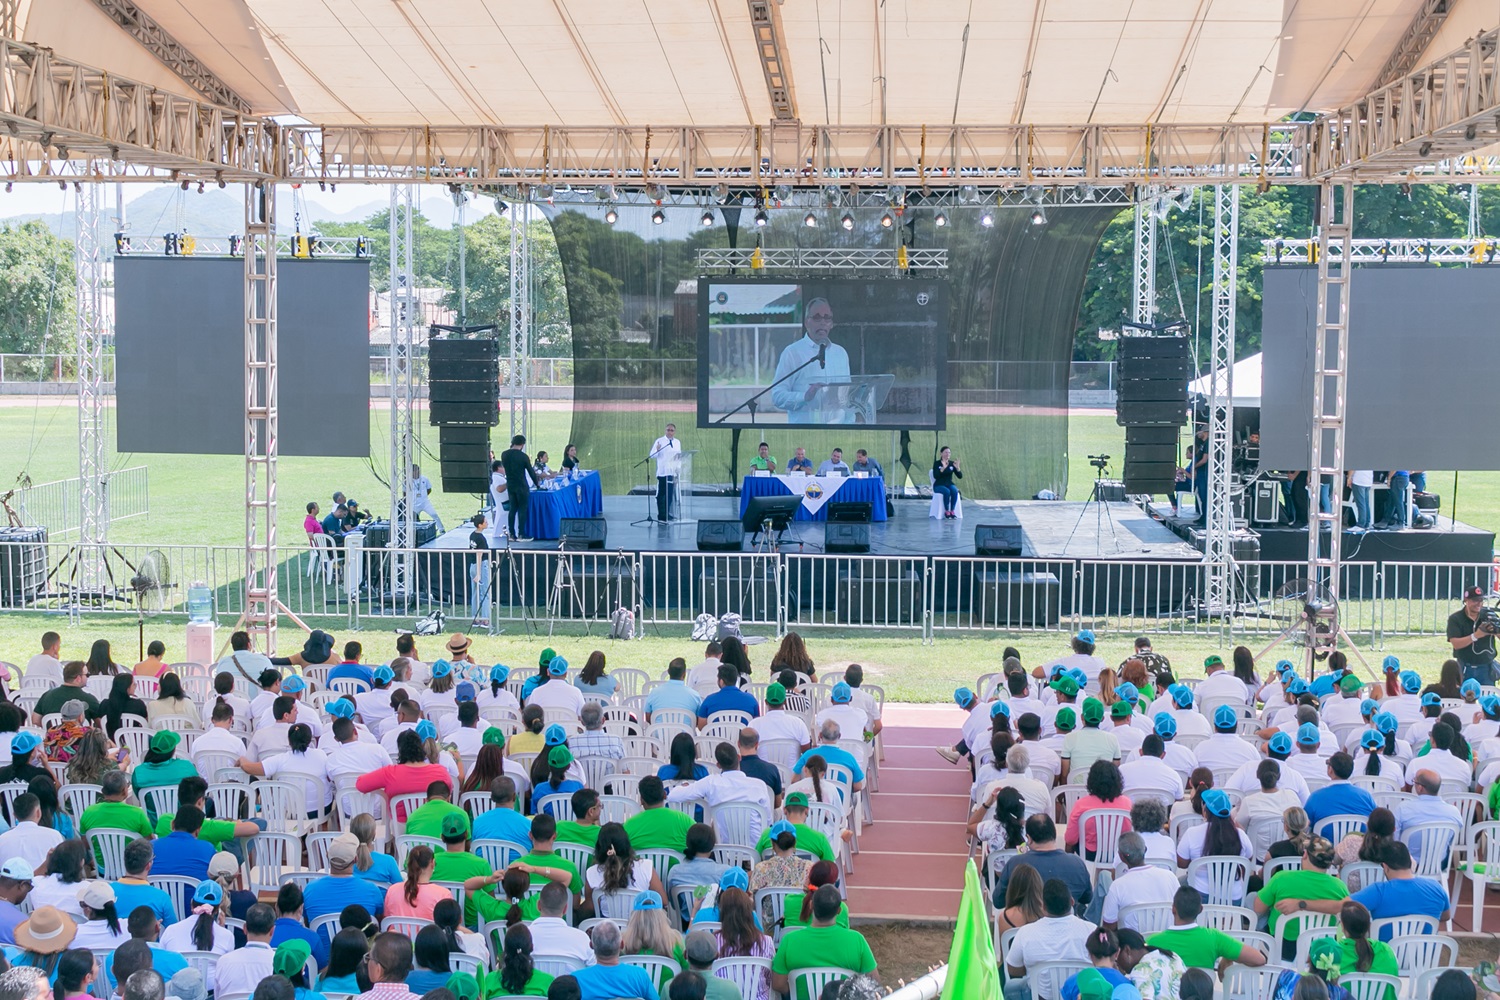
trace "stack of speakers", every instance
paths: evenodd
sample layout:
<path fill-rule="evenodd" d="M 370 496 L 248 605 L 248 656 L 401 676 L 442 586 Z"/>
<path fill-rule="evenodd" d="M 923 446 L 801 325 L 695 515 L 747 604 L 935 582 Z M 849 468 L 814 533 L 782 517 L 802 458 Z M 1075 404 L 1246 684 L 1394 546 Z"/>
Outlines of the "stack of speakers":
<path fill-rule="evenodd" d="M 439 430 L 441 477 L 443 492 L 486 494 L 489 483 L 489 428 L 498 425 L 499 381 L 499 343 L 492 335 L 476 339 L 436 338 L 429 341 L 428 365 L 429 419 Z"/>
<path fill-rule="evenodd" d="M 1127 429 L 1123 474 L 1126 494 L 1167 494 L 1172 491 L 1177 463 L 1177 444 L 1181 429 L 1187 421 L 1187 386 L 1192 374 L 1187 338 L 1172 335 L 1123 337 L 1118 342 L 1117 423 Z"/>

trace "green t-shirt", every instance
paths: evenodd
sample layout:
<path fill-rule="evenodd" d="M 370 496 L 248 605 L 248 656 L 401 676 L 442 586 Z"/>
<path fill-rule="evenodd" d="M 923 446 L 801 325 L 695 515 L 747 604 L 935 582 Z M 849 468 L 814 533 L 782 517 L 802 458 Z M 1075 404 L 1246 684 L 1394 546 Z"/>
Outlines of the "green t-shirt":
<path fill-rule="evenodd" d="M 666 849 L 680 852 L 685 849 L 687 831 L 693 824 L 692 818 L 674 809 L 662 807 L 642 811 L 626 820 L 624 826 L 632 846 L 637 852 L 648 849 Z"/>
<path fill-rule="evenodd" d="M 461 883 L 472 877 L 481 876 L 487 877 L 493 874 L 493 869 L 489 862 L 471 853 L 465 852 L 452 852 L 444 850 L 435 854 L 432 881 Z M 464 916 L 466 925 L 475 927 L 475 901 L 476 893 L 465 893 Z"/>
<path fill-rule="evenodd" d="M 80 832 L 85 834 L 92 829 L 117 829 L 138 833 L 142 837 L 149 839 L 153 836 L 153 830 L 145 810 L 139 806 L 123 802 L 100 801 L 85 809 L 80 818 L 79 825 Z"/>
<path fill-rule="evenodd" d="M 1370 968 L 1366 971 L 1371 974 L 1400 976 L 1397 960 L 1391 947 L 1387 944 L 1372 938 L 1370 942 L 1374 955 Z M 1342 937 L 1339 941 L 1342 951 L 1339 976 L 1357 972 L 1357 957 L 1354 941 Z M 1397 994 L 1393 988 L 1387 988 L 1383 1000 L 1396 1000 Z"/>
<path fill-rule="evenodd" d="M 540 854 L 534 851 L 518 859 L 518 862 L 540 867 L 558 868 L 570 872 L 569 887 L 574 896 L 583 894 L 583 881 L 575 865 L 569 860 L 554 852 Z M 531 876 L 531 885 L 544 884 L 549 880 L 534 872 Z"/>
<path fill-rule="evenodd" d="M 875 959 L 863 935 L 854 931 L 835 926 L 827 927 L 811 927 L 783 937 L 773 959 L 772 969 L 774 973 L 791 976 L 798 969 L 822 967 L 834 967 L 851 969 L 860 973 L 873 973 L 876 968 Z M 794 1000 L 818 1000 L 799 989 Z"/>
<path fill-rule="evenodd" d="M 1341 900 L 1351 895 L 1344 882 L 1324 872 L 1285 869 L 1277 872 L 1257 894 L 1261 902 L 1269 907 L 1269 932 L 1274 937 L 1279 937 L 1278 929 L 1282 916 L 1276 909 L 1276 903 L 1285 900 Z M 1294 931 L 1284 936 L 1287 941 L 1295 941 L 1298 937 Z"/>
<path fill-rule="evenodd" d="M 556 841 L 584 845 L 592 848 L 596 846 L 600 829 L 600 825 L 586 825 L 570 820 L 563 820 L 556 823 Z"/>
<path fill-rule="evenodd" d="M 804 824 L 794 822 L 797 848 L 811 852 L 820 860 L 835 861 L 835 854 L 827 839 L 821 832 Z M 755 846 L 756 852 L 764 852 L 770 845 L 769 830 L 764 830 Z"/>
<path fill-rule="evenodd" d="M 1064 759 L 1070 760 L 1069 775 L 1086 775 L 1094 762 L 1101 759 L 1112 761 L 1120 757 L 1120 748 L 1117 738 L 1110 732 L 1106 732 L 1096 727 L 1081 727 L 1066 735 L 1060 755 Z"/>
<path fill-rule="evenodd" d="M 799 927 L 808 926 L 801 920 L 801 901 L 794 897 L 787 901 L 787 905 L 784 916 L 784 927 Z M 846 903 L 841 903 L 840 910 L 835 922 L 836 926 L 849 929 L 849 911 Z"/>
<path fill-rule="evenodd" d="M 1200 926 L 1189 929 L 1169 929 L 1149 936 L 1146 941 L 1149 946 L 1172 952 L 1182 959 L 1184 965 L 1190 968 L 1214 969 L 1220 959 L 1236 960 L 1241 953 L 1242 943 L 1219 930 Z"/>
<path fill-rule="evenodd" d="M 38 716 L 60 713 L 63 705 L 72 700 L 82 701 L 87 706 L 86 717 L 97 718 L 100 714 L 100 706 L 96 697 L 83 688 L 70 686 L 59 686 L 48 690 L 41 695 L 33 709 Z"/>
<path fill-rule="evenodd" d="M 474 899 L 477 923 L 481 925 L 488 922 L 505 920 L 512 905 L 509 901 L 503 901 L 487 892 L 470 893 L 468 897 Z M 529 922 L 539 917 L 539 896 L 530 896 L 518 901 L 523 921 Z"/>
<path fill-rule="evenodd" d="M 441 839 L 441 828 L 443 819 L 450 814 L 467 815 L 464 810 L 443 800 L 434 800 L 425 803 L 411 812 L 407 819 L 406 834 L 410 836 L 421 836 Z"/>
<path fill-rule="evenodd" d="M 160 787 L 177 787 L 183 778 L 200 776 L 191 761 L 176 758 L 160 763 L 140 763 L 133 771 L 131 780 L 133 789 L 139 795 L 143 788 Z M 148 807 L 148 815 L 154 815 Z"/>
<path fill-rule="evenodd" d="M 761 458 L 758 454 L 750 459 L 750 467 L 754 469 L 763 470 L 767 469 L 772 465 L 779 465 L 774 456 L 770 456 L 766 459 Z"/>
<path fill-rule="evenodd" d="M 511 994 L 502 985 L 500 971 L 490 972 L 484 981 L 483 994 L 485 998 L 499 996 L 512 995 L 546 997 L 554 977 L 547 973 L 535 970 L 519 994 Z"/>
<path fill-rule="evenodd" d="M 196 838 L 213 844 L 220 850 L 226 842 L 234 839 L 234 823 L 229 821 L 205 818 Z M 157 819 L 155 829 L 158 838 L 170 835 L 172 816 L 162 816 Z"/>

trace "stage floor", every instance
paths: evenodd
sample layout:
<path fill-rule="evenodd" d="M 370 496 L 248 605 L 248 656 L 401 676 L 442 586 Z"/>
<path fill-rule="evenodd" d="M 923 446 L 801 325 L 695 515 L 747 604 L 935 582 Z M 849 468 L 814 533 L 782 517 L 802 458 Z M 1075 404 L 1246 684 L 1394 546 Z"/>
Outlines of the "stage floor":
<path fill-rule="evenodd" d="M 911 556 L 973 556 L 975 527 L 990 522 L 997 511 L 1009 511 L 1019 520 L 1024 534 L 1023 559 L 1115 559 L 1139 561 L 1200 561 L 1201 553 L 1132 503 L 1089 504 L 1061 501 L 980 501 L 963 498 L 964 517 L 953 521 L 928 518 L 930 500 L 894 500 L 895 514 L 888 522 L 870 524 L 871 554 Z M 633 552 L 697 552 L 696 520 L 738 520 L 739 498 L 692 496 L 687 504 L 691 520 L 666 526 L 656 524 L 632 525 L 645 516 L 652 498 L 605 495 L 603 515 L 609 524 L 605 549 Z M 822 551 L 823 523 L 797 521 L 786 534 L 781 550 L 785 552 L 807 552 Z M 453 528 L 423 548 L 454 551 L 467 548 L 469 527 Z M 556 540 L 514 544 L 518 550 L 556 550 Z M 486 534 L 496 544 L 494 528 Z"/>

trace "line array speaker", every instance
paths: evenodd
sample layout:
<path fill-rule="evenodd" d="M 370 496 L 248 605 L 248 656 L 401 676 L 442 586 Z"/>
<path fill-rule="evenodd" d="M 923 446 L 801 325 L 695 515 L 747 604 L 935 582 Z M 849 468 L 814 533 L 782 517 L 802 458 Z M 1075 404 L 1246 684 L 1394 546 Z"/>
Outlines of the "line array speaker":
<path fill-rule="evenodd" d="M 489 453 L 489 432 L 486 426 L 439 426 L 439 455 L 442 490 L 446 493 L 487 493 L 489 485 L 488 457 Z"/>
<path fill-rule="evenodd" d="M 1157 494 L 1170 492 L 1174 484 L 1180 429 L 1187 421 L 1187 384 L 1193 373 L 1188 340 L 1180 336 L 1154 336 L 1146 337 L 1125 337 L 1118 341 L 1117 423 L 1127 428 L 1123 471 L 1124 491 L 1129 494 Z"/>
<path fill-rule="evenodd" d="M 430 423 L 437 426 L 466 426 L 489 427 L 499 425 L 499 341 L 491 336 L 478 339 L 435 338 L 430 340 L 428 350 L 428 390 Z"/>

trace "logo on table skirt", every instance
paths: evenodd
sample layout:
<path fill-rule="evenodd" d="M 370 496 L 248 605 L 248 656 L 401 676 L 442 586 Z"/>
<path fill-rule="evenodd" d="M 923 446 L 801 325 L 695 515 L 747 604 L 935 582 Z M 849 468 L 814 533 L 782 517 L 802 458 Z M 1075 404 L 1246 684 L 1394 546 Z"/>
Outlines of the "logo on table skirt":
<path fill-rule="evenodd" d="M 807 485 L 805 495 L 815 500 L 821 498 L 825 492 L 823 488 L 819 483 L 813 482 Z"/>

